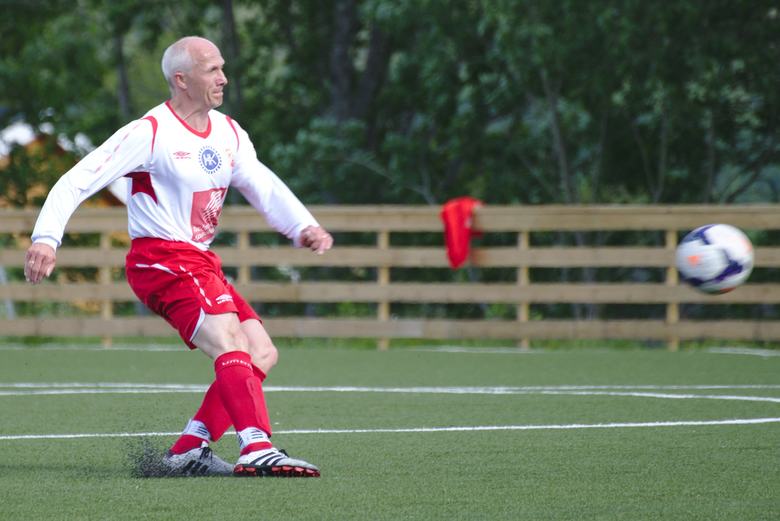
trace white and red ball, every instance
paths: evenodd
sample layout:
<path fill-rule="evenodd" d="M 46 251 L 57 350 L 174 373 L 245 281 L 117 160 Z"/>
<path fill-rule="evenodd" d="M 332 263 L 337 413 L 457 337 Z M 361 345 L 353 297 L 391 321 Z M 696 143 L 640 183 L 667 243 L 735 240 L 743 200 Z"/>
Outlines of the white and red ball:
<path fill-rule="evenodd" d="M 686 235 L 678 245 L 676 253 L 676 266 L 682 279 L 696 289 L 706 293 L 724 293 L 732 290 L 746 281 L 753 268 L 754 253 L 751 241 L 739 228 L 725 224 L 709 224 L 695 229 Z"/>

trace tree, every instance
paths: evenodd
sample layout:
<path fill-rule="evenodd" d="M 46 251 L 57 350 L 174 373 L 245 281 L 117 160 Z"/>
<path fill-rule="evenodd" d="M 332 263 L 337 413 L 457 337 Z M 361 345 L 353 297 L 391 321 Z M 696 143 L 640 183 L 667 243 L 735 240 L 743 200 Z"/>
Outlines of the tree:
<path fill-rule="evenodd" d="M 491 203 L 710 202 L 777 199 L 779 191 L 777 60 L 780 13 L 770 0 L 736 0 L 728 3 L 675 0 L 659 5 L 638 0 L 535 2 L 528 0 L 363 0 L 229 0 L 206 2 L 79 0 L 75 2 L 10 2 L 0 45 L 0 123 L 22 118 L 36 126 L 47 122 L 67 137 L 82 132 L 97 142 L 166 93 L 158 68 L 159 54 L 170 41 L 185 34 L 202 34 L 221 44 L 231 82 L 225 107 L 254 135 L 261 158 L 281 173 L 307 201 L 338 203 L 438 203 L 466 193 Z"/>

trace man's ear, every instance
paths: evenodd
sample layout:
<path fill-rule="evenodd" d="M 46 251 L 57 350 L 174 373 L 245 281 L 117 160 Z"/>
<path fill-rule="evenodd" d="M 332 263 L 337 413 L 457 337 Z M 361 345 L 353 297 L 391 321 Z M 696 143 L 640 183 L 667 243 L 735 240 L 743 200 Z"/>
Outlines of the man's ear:
<path fill-rule="evenodd" d="M 185 77 L 183 73 L 178 71 L 174 73 L 174 82 L 176 86 L 183 90 L 187 90 L 187 85 Z"/>

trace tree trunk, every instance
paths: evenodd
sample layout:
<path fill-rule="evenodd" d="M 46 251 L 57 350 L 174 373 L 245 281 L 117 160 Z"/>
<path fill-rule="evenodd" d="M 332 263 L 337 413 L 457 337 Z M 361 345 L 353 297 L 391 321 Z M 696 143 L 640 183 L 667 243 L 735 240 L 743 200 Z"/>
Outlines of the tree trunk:
<path fill-rule="evenodd" d="M 123 124 L 134 117 L 130 92 L 129 80 L 127 70 L 124 54 L 124 35 L 119 27 L 115 27 L 113 41 L 117 74 L 118 78 L 117 95 L 119 111 Z"/>
<path fill-rule="evenodd" d="M 240 50 L 236 33 L 235 18 L 232 0 L 223 0 L 222 4 L 223 24 L 223 50 L 229 73 L 229 86 L 226 90 L 226 110 L 236 117 L 240 117 L 243 104 L 243 100 L 241 84 Z"/>
<path fill-rule="evenodd" d="M 331 104 L 328 113 L 338 121 L 344 121 L 351 116 L 352 79 L 354 71 L 350 55 L 350 50 L 357 27 L 357 14 L 354 0 L 338 0 L 334 7 L 334 30 L 333 41 L 330 53 Z"/>
<path fill-rule="evenodd" d="M 560 125 L 560 121 L 558 109 L 558 96 L 556 91 L 552 88 L 546 71 L 542 69 L 541 74 L 542 83 L 551 118 L 550 130 L 552 135 L 554 154 L 557 160 L 560 183 L 563 195 L 563 202 L 567 203 L 571 203 L 575 201 L 575 196 L 572 178 L 565 145 Z"/>
<path fill-rule="evenodd" d="M 384 82 L 391 52 L 390 41 L 381 29 L 374 27 L 371 32 L 366 66 L 360 79 L 354 105 L 353 104 L 352 117 L 359 119 L 365 119 L 372 103 Z"/>

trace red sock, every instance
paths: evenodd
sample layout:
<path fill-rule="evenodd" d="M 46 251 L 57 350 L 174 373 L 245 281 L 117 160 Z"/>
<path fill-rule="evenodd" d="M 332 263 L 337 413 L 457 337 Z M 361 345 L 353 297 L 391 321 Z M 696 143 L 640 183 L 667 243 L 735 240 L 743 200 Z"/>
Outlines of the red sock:
<path fill-rule="evenodd" d="M 256 373 L 249 354 L 241 351 L 231 351 L 220 356 L 215 360 L 216 386 L 223 405 L 239 435 L 241 442 L 241 454 L 273 447 L 269 439 L 271 435 L 270 421 L 268 416 L 260 377 Z M 252 434 L 247 436 L 241 434 L 248 432 Z"/>
<path fill-rule="evenodd" d="M 211 434 L 211 439 L 215 442 L 219 440 L 227 429 L 231 426 L 231 419 L 221 400 L 215 380 L 211 385 L 207 391 L 202 404 L 193 419 L 203 422 Z"/>
<path fill-rule="evenodd" d="M 260 368 L 253 364 L 253 371 L 254 375 L 258 377 L 260 379 L 261 383 L 263 383 L 267 377 L 267 376 Z"/>
<path fill-rule="evenodd" d="M 201 446 L 204 441 L 208 443 L 218 441 L 231 424 L 230 418 L 221 401 L 216 385 L 212 383 L 205 395 L 202 404 L 183 433 L 170 449 L 173 454 L 180 454 Z M 201 429 L 206 428 L 206 433 Z M 199 424 L 192 422 L 201 422 Z"/>
<path fill-rule="evenodd" d="M 201 405 L 192 420 L 203 423 L 208 432 L 204 433 L 196 428 L 191 428 L 191 422 L 169 451 L 175 454 L 180 454 L 199 447 L 204 443 L 217 442 L 231 425 L 230 417 L 223 405 L 215 381 L 208 389 Z M 267 376 L 260 368 L 253 364 L 253 374 L 259 378 L 262 384 Z"/>
<path fill-rule="evenodd" d="M 174 454 L 182 454 L 188 451 L 202 446 L 204 439 L 188 434 L 182 434 L 170 449 L 170 452 Z"/>

